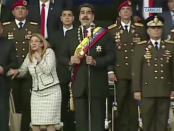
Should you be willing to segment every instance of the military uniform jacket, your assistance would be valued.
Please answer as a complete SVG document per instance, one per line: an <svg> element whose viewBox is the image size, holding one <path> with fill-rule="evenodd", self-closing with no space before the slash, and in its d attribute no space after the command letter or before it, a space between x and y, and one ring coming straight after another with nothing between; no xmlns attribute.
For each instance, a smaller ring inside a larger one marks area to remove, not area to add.
<svg viewBox="0 0 174 131"><path fill-rule="evenodd" d="M108 27L109 28L112 35L112 38L116 41L114 42L116 49L116 59L115 68L116 74L118 79L131 79L131 60L132 54L134 51L134 47L136 43L141 41L141 40L145 39L145 31L143 25L140 23L135 23L131 22L130 28L129 32L125 31L121 24L121 22L118 22L118 24L115 24ZM111 69L112 68L108 69L111 70Z"/></svg>
<svg viewBox="0 0 174 131"><path fill-rule="evenodd" d="M16 54L17 52L16 56L18 60L19 65L21 65L29 50L29 42L30 38L33 33L39 33L40 31L37 23L26 21L26 22L22 28L20 30L18 27L15 22L16 21L11 21L13 22L7 22L3 23L4 28L3 37L4 37L9 40L12 40L15 44L16 50Z"/></svg>
<svg viewBox="0 0 174 131"><path fill-rule="evenodd" d="M108 87L107 70L107 66L114 64L115 58L115 53L114 46L112 43L111 38L109 33L106 33L89 51L89 55L93 57L96 61L96 65L94 66L90 66L90 83L91 93L91 97L106 97L108 94ZM82 63L81 61L80 67L77 73L76 79L73 84L73 93L75 97L78 97L83 96L88 94L88 65L86 64L86 60L85 57ZM70 57L74 55L74 52L79 43L78 36L82 36L82 33L77 30L79 29L74 29L72 30L67 32L66 37L66 45L64 51L63 58L59 60L62 60L63 64L68 65L69 65L70 59ZM74 67L73 65L72 69Z"/></svg>
<svg viewBox="0 0 174 131"><path fill-rule="evenodd" d="M172 41L161 41L160 45L160 49L157 51L150 41L143 41L145 42L141 42L136 46L135 47L135 51L133 57L132 72L132 76L134 92L142 92L142 96L145 97L169 97L170 95L171 90L174 90L174 84L173 86L174 76L174 42Z"/></svg>

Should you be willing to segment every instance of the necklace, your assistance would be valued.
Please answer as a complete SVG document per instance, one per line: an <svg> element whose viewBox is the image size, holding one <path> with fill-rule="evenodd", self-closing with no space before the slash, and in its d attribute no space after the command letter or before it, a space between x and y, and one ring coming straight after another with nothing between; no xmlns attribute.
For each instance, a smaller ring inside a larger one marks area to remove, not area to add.
<svg viewBox="0 0 174 131"><path fill-rule="evenodd" d="M78 28L78 40L80 44L82 42L80 33L81 27L80 25Z"/></svg>

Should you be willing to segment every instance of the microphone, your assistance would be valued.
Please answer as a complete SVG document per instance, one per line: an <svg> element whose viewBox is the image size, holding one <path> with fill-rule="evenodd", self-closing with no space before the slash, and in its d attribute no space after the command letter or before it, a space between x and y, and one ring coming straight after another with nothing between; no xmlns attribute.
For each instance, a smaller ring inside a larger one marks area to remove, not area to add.
<svg viewBox="0 0 174 131"><path fill-rule="evenodd" d="M85 38L86 34L86 28L87 30L86 24L84 24L82 25L83 29L83 40Z"/></svg>
<svg viewBox="0 0 174 131"><path fill-rule="evenodd" d="M91 38L93 38L93 33L95 26L95 24L91 24L90 26L91 30Z"/></svg>

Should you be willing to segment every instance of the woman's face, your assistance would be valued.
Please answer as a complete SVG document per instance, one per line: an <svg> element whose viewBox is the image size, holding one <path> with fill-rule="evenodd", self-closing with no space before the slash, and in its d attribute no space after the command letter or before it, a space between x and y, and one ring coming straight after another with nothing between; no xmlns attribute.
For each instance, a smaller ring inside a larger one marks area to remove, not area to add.
<svg viewBox="0 0 174 131"><path fill-rule="evenodd" d="M42 50L43 44L43 43L38 37L34 36L32 37L31 37L30 41L30 45L31 51L38 51Z"/></svg>

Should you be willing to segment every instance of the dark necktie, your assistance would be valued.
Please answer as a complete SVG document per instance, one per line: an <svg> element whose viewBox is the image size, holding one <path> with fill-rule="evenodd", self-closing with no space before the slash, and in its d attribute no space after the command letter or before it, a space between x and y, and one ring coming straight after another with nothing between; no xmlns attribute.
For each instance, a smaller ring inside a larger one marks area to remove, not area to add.
<svg viewBox="0 0 174 131"><path fill-rule="evenodd" d="M89 36L88 35L88 30L86 28L85 33L85 37Z"/></svg>
<svg viewBox="0 0 174 131"><path fill-rule="evenodd" d="M124 28L127 33L128 31L128 25L123 26L126 28Z"/></svg>
<svg viewBox="0 0 174 131"><path fill-rule="evenodd" d="M44 37L45 35L45 4L43 2L41 12L41 33Z"/></svg>
<svg viewBox="0 0 174 131"><path fill-rule="evenodd" d="M19 22L19 28L21 29L23 27L23 23L21 22Z"/></svg>
<svg viewBox="0 0 174 131"><path fill-rule="evenodd" d="M158 42L155 42L155 48L158 52Z"/></svg>

